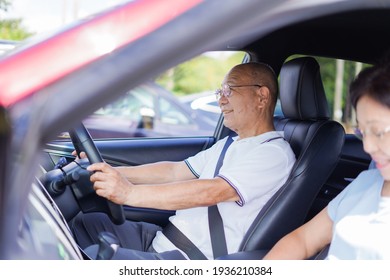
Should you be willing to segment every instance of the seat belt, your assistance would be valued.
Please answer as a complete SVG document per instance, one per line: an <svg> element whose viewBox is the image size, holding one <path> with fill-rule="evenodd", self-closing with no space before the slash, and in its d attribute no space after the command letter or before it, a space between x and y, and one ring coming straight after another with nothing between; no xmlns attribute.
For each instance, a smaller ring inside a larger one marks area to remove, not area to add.
<svg viewBox="0 0 390 280"><path fill-rule="evenodd" d="M165 226L162 232L175 246L184 252L185 252L188 257L192 260L207 260L207 258L190 239L181 232L175 225L170 222L168 222L167 226Z"/></svg>
<svg viewBox="0 0 390 280"><path fill-rule="evenodd" d="M220 256L228 254L227 248L226 241L222 219L218 209L217 205L213 205L208 207L208 211L209 227L212 246L214 260L215 259ZM195 260L205 260L207 259L205 255L177 228L173 224L169 222L167 226L163 229L162 233L178 248L185 252L190 259ZM233 141L232 136L229 136L225 143L220 155L215 169L214 176L215 178L217 176L222 165L227 150L230 145ZM261 143L261 144L282 138L284 138L280 136L269 139Z"/></svg>
<svg viewBox="0 0 390 280"><path fill-rule="evenodd" d="M208 213L210 234L213 252L214 259L224 255L228 254L223 222L222 218L218 209L218 205L213 205L208 207ZM233 141L233 139L230 135L224 146L217 163L214 175L215 178L217 176L222 165L227 150L230 145ZM277 136L262 142L261 144L282 138L281 136Z"/></svg>
<svg viewBox="0 0 390 280"><path fill-rule="evenodd" d="M208 214L209 222L210 234L212 245L214 259L220 256L227 254L227 249L225 236L222 219L218 210L217 205L213 205L208 207ZM167 226L163 229L162 233L178 248L185 252L190 259L195 260L207 260L207 258L182 232L171 223L169 222ZM232 136L229 136L225 143L218 160L214 174L214 178L219 173L219 169L221 168L225 154L228 148L233 141Z"/></svg>
<svg viewBox="0 0 390 280"><path fill-rule="evenodd" d="M228 254L227 248L223 222L217 205L213 205L208 207L208 215L210 234L214 259L220 256ZM224 146L219 158L215 169L214 176L215 177L217 176L222 165L227 150L230 145L233 141L233 137L229 136Z"/></svg>

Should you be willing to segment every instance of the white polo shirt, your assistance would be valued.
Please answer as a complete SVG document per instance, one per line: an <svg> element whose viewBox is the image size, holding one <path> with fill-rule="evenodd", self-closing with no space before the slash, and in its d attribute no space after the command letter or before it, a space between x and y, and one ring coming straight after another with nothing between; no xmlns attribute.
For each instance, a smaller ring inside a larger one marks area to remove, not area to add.
<svg viewBox="0 0 390 280"><path fill-rule="evenodd" d="M285 182L295 161L295 156L288 142L283 139L283 132L272 131L257 136L239 140L235 139L226 152L224 161L218 176L227 181L237 192L240 198L238 202L222 202L217 205L223 220L228 252L232 253L237 252L244 235L263 206L271 197ZM208 259L213 259L213 256L208 223L208 207L198 207L184 210L178 210L174 216L170 217L170 221L198 247ZM199 179L207 179L214 178L214 173L217 162L227 138L227 137L218 142L210 148L186 160L187 165ZM158 252L178 249L159 231L153 242L153 248Z"/></svg>

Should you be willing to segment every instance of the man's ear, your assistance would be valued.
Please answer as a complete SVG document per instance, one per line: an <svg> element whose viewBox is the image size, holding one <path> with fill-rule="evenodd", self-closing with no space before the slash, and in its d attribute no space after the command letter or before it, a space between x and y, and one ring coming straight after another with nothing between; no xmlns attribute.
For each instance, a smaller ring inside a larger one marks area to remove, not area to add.
<svg viewBox="0 0 390 280"><path fill-rule="evenodd" d="M259 102L260 106L264 108L265 107L268 105L269 105L271 96L270 90L268 89L269 88L264 86L259 88L258 93Z"/></svg>

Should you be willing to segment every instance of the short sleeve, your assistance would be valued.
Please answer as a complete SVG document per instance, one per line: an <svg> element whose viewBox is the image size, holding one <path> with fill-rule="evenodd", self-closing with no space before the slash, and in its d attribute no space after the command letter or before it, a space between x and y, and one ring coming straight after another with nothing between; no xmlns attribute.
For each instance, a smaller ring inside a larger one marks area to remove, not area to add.
<svg viewBox="0 0 390 280"><path fill-rule="evenodd" d="M227 137L212 145L213 146L206 150L202 151L197 154L186 159L185 162L193 174L198 178L205 175L212 179L214 172L215 166L218 158L227 139Z"/></svg>

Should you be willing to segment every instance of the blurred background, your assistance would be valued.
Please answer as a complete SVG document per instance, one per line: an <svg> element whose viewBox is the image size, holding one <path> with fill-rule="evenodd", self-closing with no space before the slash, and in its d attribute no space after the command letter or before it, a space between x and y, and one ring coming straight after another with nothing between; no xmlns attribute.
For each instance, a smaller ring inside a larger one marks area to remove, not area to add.
<svg viewBox="0 0 390 280"><path fill-rule="evenodd" d="M98 12L105 9L129 1L121 0L40 0L0 0L0 14L2 23L1 28L2 32L1 35L2 39L20 39L27 35L53 31L63 26L76 20ZM13 30L7 35L4 33L7 29L5 24L7 21L9 25L12 21L12 26ZM20 34L17 34L16 30L20 30ZM8 36L11 38L4 38L4 36Z"/></svg>

